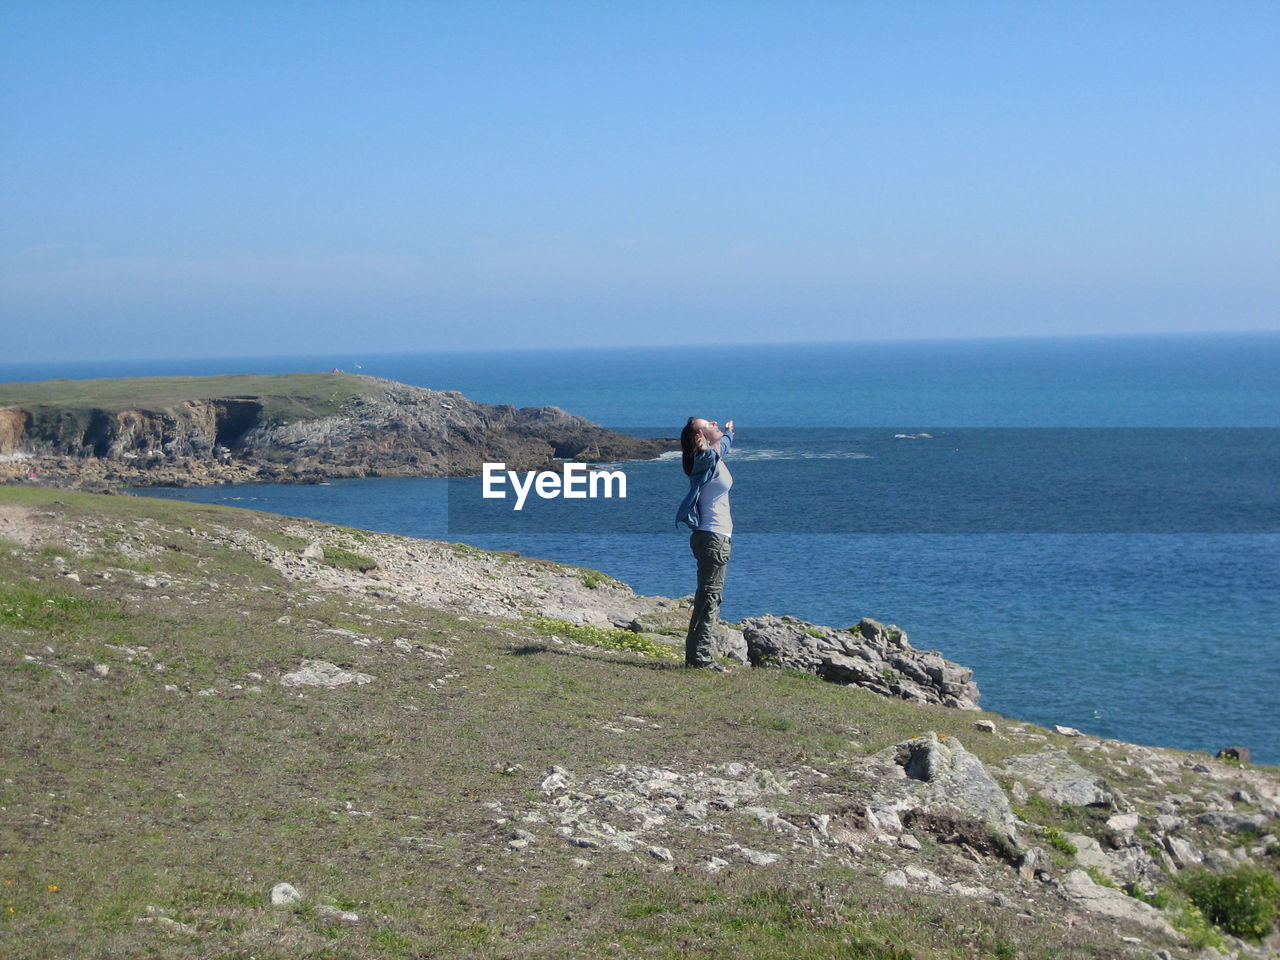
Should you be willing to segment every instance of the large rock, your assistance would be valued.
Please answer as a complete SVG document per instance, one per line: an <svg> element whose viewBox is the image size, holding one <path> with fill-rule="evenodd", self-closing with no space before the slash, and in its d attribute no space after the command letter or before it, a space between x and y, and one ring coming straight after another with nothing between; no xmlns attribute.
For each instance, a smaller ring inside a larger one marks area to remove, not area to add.
<svg viewBox="0 0 1280 960"><path fill-rule="evenodd" d="M920 813L936 813L946 818L976 821L1016 842L1015 828L1017 821L1004 792L979 759L968 752L958 740L931 732L880 751L860 762L857 777L875 784L875 792L858 817L864 828L874 833L898 833L903 828L897 814L911 812L911 818L918 818Z"/></svg>
<svg viewBox="0 0 1280 960"><path fill-rule="evenodd" d="M304 660L298 669L282 676L281 683L285 686L304 686L335 687L351 684L359 686L372 682L375 678L367 674L344 670L331 662L319 660Z"/></svg>
<svg viewBox="0 0 1280 960"><path fill-rule="evenodd" d="M940 737L932 731L924 736L899 744L894 748L897 761L903 766L908 779L926 784L931 802L952 807L969 816L1005 830L1012 835L1016 820L1004 791L993 778L979 759L967 751L955 737Z"/></svg>
<svg viewBox="0 0 1280 960"><path fill-rule="evenodd" d="M1005 762L1005 771L1009 774L1031 782L1045 799L1077 806L1113 806L1116 798L1107 788L1102 778L1090 772L1069 758L1066 751L1051 749L1040 753L1010 757Z"/></svg>
<svg viewBox="0 0 1280 960"><path fill-rule="evenodd" d="M1090 912L1122 920L1132 921L1175 938L1177 933L1156 909L1115 889L1095 884L1087 872L1083 870L1072 870L1062 883L1062 892L1071 902Z"/></svg>
<svg viewBox="0 0 1280 960"><path fill-rule="evenodd" d="M850 630L839 630L794 618L766 615L741 621L749 661L756 666L773 666L810 672L832 682L862 687L886 696L977 711L980 694L970 669L946 660L938 652L913 649L904 630L866 618Z"/></svg>

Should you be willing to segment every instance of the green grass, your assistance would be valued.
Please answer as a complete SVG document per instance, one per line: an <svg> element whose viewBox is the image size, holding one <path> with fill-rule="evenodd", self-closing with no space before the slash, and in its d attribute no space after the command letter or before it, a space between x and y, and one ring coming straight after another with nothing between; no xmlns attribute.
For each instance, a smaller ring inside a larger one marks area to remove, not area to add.
<svg viewBox="0 0 1280 960"><path fill-rule="evenodd" d="M36 630L55 631L93 619L120 619L122 615L114 611L103 611L102 604L83 596L78 596L52 586L40 587L18 582L0 585L0 625Z"/></svg>
<svg viewBox="0 0 1280 960"><path fill-rule="evenodd" d="M342 373L297 373L293 374L58 380L0 384L0 406L16 405L33 413L32 434L49 439L70 439L84 436L97 410L110 414L124 410L179 411L184 401L212 400L228 398L256 399L262 403L261 423L286 423L334 415L355 397L380 395L384 388L365 377Z"/></svg>
<svg viewBox="0 0 1280 960"><path fill-rule="evenodd" d="M670 645L656 641L629 630L602 628L553 618L536 617L528 619L529 624L537 633L548 636L557 636L609 650L637 653L660 660L673 661L683 661L683 653Z"/></svg>
<svg viewBox="0 0 1280 960"><path fill-rule="evenodd" d="M1050 826L1043 829L1041 833L1041 837L1047 845L1056 851L1068 857L1074 857L1078 852L1077 847L1063 835L1063 831L1056 827Z"/></svg>
<svg viewBox="0 0 1280 960"><path fill-rule="evenodd" d="M361 573L366 573L376 569L379 565L373 559L343 547L324 545L322 549L325 564L336 568L354 570Z"/></svg>
<svg viewBox="0 0 1280 960"><path fill-rule="evenodd" d="M742 811L719 811L712 834L664 825L651 836L678 857L670 873L648 855L570 847L548 823L532 825L536 842L518 853L506 845L525 812L552 810L539 785L554 764L586 782L620 763L698 772L733 760L780 772L815 764L828 778L769 799L786 816L841 808L864 794L853 762L928 729L956 737L988 764L1026 749L1025 743L972 735L973 714L891 700L785 671L739 670L728 677L678 668L676 647L629 647L640 635L551 621L492 620L290 581L218 529L298 549L330 528L221 506L4 487L0 507L31 507L58 540L55 551L3 543L0 557L0 697L6 721L0 743L0 898L0 956L16 958L272 957L408 960L421 957L561 958L565 957L943 960L1019 956L1035 960L1115 957L1117 943L1093 929L1056 923L1056 908L1007 909L985 902L886 889L880 860L830 861L776 838ZM366 686L294 691L278 681L303 659L324 659L377 678ZM727 835L746 846L785 853L773 866L705 874L695 864L724 849ZM300 909L273 910L267 891L286 880L307 895ZM166 586L142 588L122 548L145 557ZM138 920L152 906L196 931L179 935ZM397 637L454 651L444 662L394 648ZM327 903L357 912L359 925L333 926L316 908ZM324 631L335 626L385 642L366 646ZM65 547L67 534L86 541L83 550ZM55 556L82 576L69 582ZM548 633L588 646L550 644ZM65 671L68 683L28 654Z"/></svg>
<svg viewBox="0 0 1280 960"><path fill-rule="evenodd" d="M580 573L581 582L589 589L596 589L603 585L616 582L613 578L599 571L583 568Z"/></svg>

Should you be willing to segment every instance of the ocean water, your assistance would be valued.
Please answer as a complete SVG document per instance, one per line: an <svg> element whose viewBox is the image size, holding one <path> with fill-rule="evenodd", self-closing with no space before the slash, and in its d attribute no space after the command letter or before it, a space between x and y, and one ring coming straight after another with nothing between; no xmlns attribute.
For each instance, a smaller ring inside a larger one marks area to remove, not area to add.
<svg viewBox="0 0 1280 960"><path fill-rule="evenodd" d="M1280 759L1280 333L1240 335L766 346L685 349L599 350L79 364L0 364L0 380L326 369L334 366L519 406L553 404L638 434L673 435L690 413L737 422L738 442L733 452L735 537L723 612L730 620L772 611L843 626L865 615L902 626L916 644L973 667L988 709L1042 723L1065 723L1099 735L1211 751L1230 744L1249 745L1260 763ZM684 596L695 585L687 540L669 524L686 482L675 459L627 465L628 501L531 501L526 510L474 514L479 480L358 479L317 486L248 486L156 491L157 495L237 505L417 536L444 537L604 569L642 592Z"/></svg>

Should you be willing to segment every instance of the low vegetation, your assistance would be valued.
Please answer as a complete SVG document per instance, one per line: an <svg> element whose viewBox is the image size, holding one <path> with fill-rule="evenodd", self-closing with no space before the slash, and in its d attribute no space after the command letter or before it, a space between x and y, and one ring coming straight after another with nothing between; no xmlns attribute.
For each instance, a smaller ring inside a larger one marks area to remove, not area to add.
<svg viewBox="0 0 1280 960"><path fill-rule="evenodd" d="M62 410L69 416L88 416L87 411L98 409L111 412L128 409L167 409L187 401L229 398L256 398L263 401L263 418L274 423L336 414L349 401L370 392L372 381L352 374L328 372L267 375L236 375L205 377L171 377L58 380L35 382L0 383L0 406L13 405L43 408L47 411Z"/></svg>
<svg viewBox="0 0 1280 960"><path fill-rule="evenodd" d="M0 655L0 956L7 958L239 958L401 960L430 957L557 958L582 957L931 960L1109 958L1129 954L1112 924L1063 921L1070 908L1038 880L1007 903L893 888L880 879L903 851L867 840L861 858L831 858L773 832L741 809L719 809L704 833L675 810L663 840L672 857L574 846L554 830L557 807L541 784L557 768L585 783L619 769L662 768L689 775L732 762L805 778L807 796L789 788L770 802L811 834L809 812L818 801L838 817L864 794L849 765L928 729L955 738L993 767L1045 738L1033 728L1000 720L1000 735L976 734L973 714L890 699L787 671L739 670L728 677L680 668L680 648L634 633L549 619L501 620L362 593L371 576L351 577L351 590L288 579L243 547L252 538L298 554L323 534L358 547L362 559L380 558L378 538L251 512L174 502L9 487L0 493L0 531ZM1181 905L1189 942L1224 943L1217 927L1256 936L1269 889L1255 878L1164 893ZM329 689L289 686L284 678L304 661L324 661L370 680ZM744 846L784 852L771 865L703 869L729 832ZM1028 832L1075 829L1071 816L1051 805L1027 803ZM921 826L925 857L974 862ZM273 908L268 892L283 881L303 892L300 904ZM1015 883L1011 850L981 868ZM459 545L460 563L479 558Z"/></svg>
<svg viewBox="0 0 1280 960"><path fill-rule="evenodd" d="M344 547L325 545L322 548L324 564L337 568L354 570L361 573L366 573L376 569L378 565L375 560Z"/></svg>
<svg viewBox="0 0 1280 960"><path fill-rule="evenodd" d="M1208 921L1231 935L1248 940L1259 941L1271 931L1280 901L1280 884L1271 872L1254 866L1243 865L1227 873L1217 874L1204 869L1188 872L1179 878L1177 886L1202 913Z"/></svg>

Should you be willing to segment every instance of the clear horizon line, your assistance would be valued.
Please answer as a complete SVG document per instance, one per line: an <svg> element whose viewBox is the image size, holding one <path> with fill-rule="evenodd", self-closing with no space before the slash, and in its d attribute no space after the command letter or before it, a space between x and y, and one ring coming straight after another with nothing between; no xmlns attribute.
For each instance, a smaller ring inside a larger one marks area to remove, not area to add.
<svg viewBox="0 0 1280 960"><path fill-rule="evenodd" d="M1137 332L1093 333L978 334L966 336L871 337L835 339L792 340L696 341L677 343L649 344L582 345L578 346L552 345L497 347L460 347L391 351L381 350L355 355L352 351L338 350L315 353L246 353L217 355L200 353L189 355L51 358L15 361L0 365L18 367L55 363L114 363L184 361L261 360L311 358L349 358L355 363L364 358L395 357L440 354L492 354L658 350L668 348L691 348L788 347L875 344L978 343L984 342L1138 340L1256 336L1280 336L1280 328L1256 329L1216 330L1141 331Z"/></svg>

